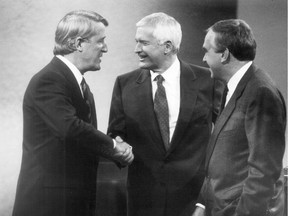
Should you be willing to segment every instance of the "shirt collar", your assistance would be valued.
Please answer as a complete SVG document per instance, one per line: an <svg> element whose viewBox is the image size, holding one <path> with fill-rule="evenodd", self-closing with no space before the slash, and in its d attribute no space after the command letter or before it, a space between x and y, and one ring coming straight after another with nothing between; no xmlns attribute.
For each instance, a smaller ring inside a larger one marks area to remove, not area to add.
<svg viewBox="0 0 288 216"><path fill-rule="evenodd" d="M83 75L81 73L74 64L69 61L68 59L61 55L56 55L56 57L60 59L63 63L67 65L67 66L72 72L76 79L78 84L80 85L81 82L83 78Z"/></svg>
<svg viewBox="0 0 288 216"><path fill-rule="evenodd" d="M250 61L247 63L238 70L230 79L227 84L227 85L229 92L230 93L234 92L237 86L241 79L244 75L248 69L252 64L252 61Z"/></svg>
<svg viewBox="0 0 288 216"><path fill-rule="evenodd" d="M176 58L176 59L173 63L167 70L160 74L163 76L164 80L168 81L171 80L175 80L175 78L179 78L180 76L180 62L178 58ZM153 82L154 80L159 74L160 73L154 72L150 70L151 78Z"/></svg>

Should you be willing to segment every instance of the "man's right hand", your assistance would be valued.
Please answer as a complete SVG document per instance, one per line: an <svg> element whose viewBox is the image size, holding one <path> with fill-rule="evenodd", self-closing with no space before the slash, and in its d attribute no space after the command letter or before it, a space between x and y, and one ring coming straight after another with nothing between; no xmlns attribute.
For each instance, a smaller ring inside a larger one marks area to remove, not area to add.
<svg viewBox="0 0 288 216"><path fill-rule="evenodd" d="M114 155L114 157L121 165L126 166L131 164L134 158L133 152L132 151L132 147L127 143L122 140L121 137L117 136L115 139L116 143Z"/></svg>

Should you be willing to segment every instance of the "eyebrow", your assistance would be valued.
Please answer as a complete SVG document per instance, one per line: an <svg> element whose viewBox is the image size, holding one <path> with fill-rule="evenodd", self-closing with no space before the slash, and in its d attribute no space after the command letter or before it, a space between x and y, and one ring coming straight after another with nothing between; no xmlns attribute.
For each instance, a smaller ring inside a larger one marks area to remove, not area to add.
<svg viewBox="0 0 288 216"><path fill-rule="evenodd" d="M134 40L137 42L149 42L146 40L138 39L140 40L136 39Z"/></svg>

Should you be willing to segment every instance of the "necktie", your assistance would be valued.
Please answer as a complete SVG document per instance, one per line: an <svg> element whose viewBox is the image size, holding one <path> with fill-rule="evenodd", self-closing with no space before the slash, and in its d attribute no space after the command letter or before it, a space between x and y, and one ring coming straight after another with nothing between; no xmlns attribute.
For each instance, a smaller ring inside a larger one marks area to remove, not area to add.
<svg viewBox="0 0 288 216"><path fill-rule="evenodd" d="M158 86L155 94L154 103L154 110L156 114L158 121L158 122L160 129L161 134L166 150L168 150L169 146L169 139L170 141L169 132L169 113L168 106L165 89L162 83L164 80L164 78L160 75L158 75L155 79L157 82L157 86Z"/></svg>
<svg viewBox="0 0 288 216"><path fill-rule="evenodd" d="M221 114L225 106L227 94L228 92L228 88L226 84L224 90L222 94L221 103L219 115Z"/></svg>
<svg viewBox="0 0 288 216"><path fill-rule="evenodd" d="M89 87L84 78L83 78L81 82L81 88L83 93L83 97L86 103L88 108L88 112L87 116L88 122L92 123L91 122L91 107L89 99Z"/></svg>

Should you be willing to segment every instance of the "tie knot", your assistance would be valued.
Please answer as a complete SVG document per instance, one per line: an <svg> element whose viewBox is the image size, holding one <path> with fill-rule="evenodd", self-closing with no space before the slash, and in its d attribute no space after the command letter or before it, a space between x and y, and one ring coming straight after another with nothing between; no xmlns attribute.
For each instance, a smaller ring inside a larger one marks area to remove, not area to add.
<svg viewBox="0 0 288 216"><path fill-rule="evenodd" d="M86 88L86 84L87 85L85 80L83 76L81 83L80 83L82 87L83 89L83 87Z"/></svg>
<svg viewBox="0 0 288 216"><path fill-rule="evenodd" d="M87 93L87 84L84 78L84 76L80 84L82 89L82 93L84 94Z"/></svg>
<svg viewBox="0 0 288 216"><path fill-rule="evenodd" d="M165 79L164 80L163 76L159 75L157 75L155 79L157 82L157 84L162 84Z"/></svg>
<svg viewBox="0 0 288 216"><path fill-rule="evenodd" d="M223 92L224 93L222 94L226 96L229 90L227 85L226 84Z"/></svg>
<svg viewBox="0 0 288 216"><path fill-rule="evenodd" d="M83 76L81 83L81 87L82 86L86 84L86 82L84 78Z"/></svg>

